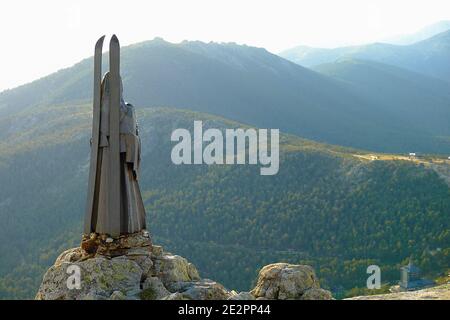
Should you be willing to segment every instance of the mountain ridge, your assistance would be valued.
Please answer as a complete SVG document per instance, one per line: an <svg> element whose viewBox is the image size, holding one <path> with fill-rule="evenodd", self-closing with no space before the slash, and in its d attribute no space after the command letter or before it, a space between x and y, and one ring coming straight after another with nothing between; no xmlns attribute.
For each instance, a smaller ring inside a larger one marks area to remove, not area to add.
<svg viewBox="0 0 450 320"><path fill-rule="evenodd" d="M379 111L390 114L390 119L397 117L407 119L408 125L413 127L420 122L425 130L433 131L437 128L443 129L436 134L443 136L449 135L450 131L445 129L450 120L450 116L447 112L450 101L450 84L445 81L395 66L372 61L354 58L340 58L336 62L319 65L314 70L335 78L351 83L359 92L363 91L365 96L373 100ZM422 129L416 128L417 133Z"/></svg>
<svg viewBox="0 0 450 320"><path fill-rule="evenodd" d="M405 68L450 82L450 62L447 60L450 53L450 30L446 30L431 37L409 45L398 45L383 43L373 43L365 45L343 47L332 49L324 49L301 46L286 50L279 54L287 59L307 67L313 67L325 63L333 62L339 58L346 57L351 57L375 61Z"/></svg>
<svg viewBox="0 0 450 320"><path fill-rule="evenodd" d="M422 28L416 32L408 34L400 35L384 39L382 42L394 44L399 45L407 45L411 44L430 38L436 34L450 30L450 20L444 20L428 25Z"/></svg>
<svg viewBox="0 0 450 320"><path fill-rule="evenodd" d="M266 49L230 44L191 42L171 43L157 39L122 48L122 78L127 89L125 98L135 105L155 107L168 106L210 113L240 122L249 123L262 128L278 128L283 131L317 141L357 148L388 152L407 152L412 151L446 153L445 145L435 131L422 128L420 121L411 127L399 116L394 124L388 116L378 112L379 106L343 81L302 67L270 53ZM70 68L65 69L40 80L0 94L0 116L12 115L28 108L37 108L52 105L87 103L92 97L92 58L88 58ZM105 58L104 71L108 64Z"/></svg>

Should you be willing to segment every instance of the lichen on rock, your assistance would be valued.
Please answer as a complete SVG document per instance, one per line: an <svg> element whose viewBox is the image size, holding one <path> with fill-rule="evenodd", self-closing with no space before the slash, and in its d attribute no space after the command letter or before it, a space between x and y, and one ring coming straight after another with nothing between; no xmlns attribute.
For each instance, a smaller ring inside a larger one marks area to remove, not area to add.
<svg viewBox="0 0 450 320"><path fill-rule="evenodd" d="M136 233L112 242L95 236L83 240L83 246L67 250L63 252L45 274L35 299L44 300L127 300L133 299L148 300L228 300L283 299L332 299L331 294L327 291L320 288L312 268L308 266L285 264L281 263L266 266L260 271L256 287L250 292L237 292L226 289L223 285L212 280L201 278L195 266L183 257L164 251L162 247L154 245L149 246L150 242L145 240L145 236ZM79 270L80 282L80 288L74 288L68 285L74 266Z"/></svg>
<svg viewBox="0 0 450 320"><path fill-rule="evenodd" d="M157 277L150 277L146 278L142 285L142 290L140 294L141 301L142 300L157 300L162 299L167 296L171 294L164 286L161 280Z"/></svg>
<svg viewBox="0 0 450 320"><path fill-rule="evenodd" d="M170 295L165 298L165 300L227 300L232 294L220 284L214 281L207 279L202 279L202 280L190 282L177 283L176 291Z"/></svg>
<svg viewBox="0 0 450 320"><path fill-rule="evenodd" d="M127 295L132 295L137 294L140 290L139 282L142 276L142 271L135 261L123 258L117 258L109 259L101 257L95 257L90 259L74 262L61 261L50 268L45 275L37 296L39 299L52 300L84 299L91 296L109 298L114 291L120 291ZM80 279L81 287L78 289L70 289L67 284L67 280L69 277L68 268L73 265L78 266L80 271Z"/></svg>
<svg viewBox="0 0 450 320"><path fill-rule="evenodd" d="M167 253L155 258L154 262L153 274L159 277L166 287L170 288L174 283L181 282L185 282L196 281L200 279L198 272L194 265L190 263L184 258L180 256Z"/></svg>
<svg viewBox="0 0 450 320"><path fill-rule="evenodd" d="M256 286L250 293L258 299L277 299L281 300L296 299L308 299L315 298L321 300L326 300L331 299L331 293L325 290L319 288L319 284L313 269L309 266L305 265L296 265L285 263L275 263L263 267L259 273Z"/></svg>
<svg viewBox="0 0 450 320"><path fill-rule="evenodd" d="M238 293L232 290L231 295L228 299L229 300L255 300L256 298L249 292L240 292Z"/></svg>

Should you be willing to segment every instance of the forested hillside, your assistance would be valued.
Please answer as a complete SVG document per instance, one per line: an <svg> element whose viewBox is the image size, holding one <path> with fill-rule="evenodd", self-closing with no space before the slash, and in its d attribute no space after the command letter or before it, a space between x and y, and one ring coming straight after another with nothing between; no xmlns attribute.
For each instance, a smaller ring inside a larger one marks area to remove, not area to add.
<svg viewBox="0 0 450 320"><path fill-rule="evenodd" d="M369 264L380 264L383 281L398 280L398 266L412 255L427 274L436 275L450 264L450 188L432 169L407 161L369 161L353 156L365 152L317 143L282 134L280 172L274 176L260 176L258 166L175 166L170 161L171 146L170 135L174 128L192 128L194 120L203 120L205 127L228 128L242 125L216 116L173 109L137 107L143 146L141 185L148 216L148 226L156 242L196 263L203 276L217 280L232 288L249 289L259 267L272 262L283 261L312 264L317 271L323 286L341 294L354 287L364 287L367 279L366 269ZM0 298L32 298L44 271L61 251L80 242L88 170L90 109L88 105L59 105L51 107L33 107L0 119L1 141L0 147L0 257Z"/></svg>
<svg viewBox="0 0 450 320"><path fill-rule="evenodd" d="M405 69L373 61L348 58L343 58L335 62L319 65L314 70L345 82L356 91L361 93L376 106L378 114L390 114L390 118L385 120L386 123L399 124L401 119L410 129L414 128L414 132L408 139L418 142L427 130L436 132L436 143L443 152L450 154L450 126L446 125L450 122L450 115L448 111L450 107L450 86L447 82Z"/></svg>

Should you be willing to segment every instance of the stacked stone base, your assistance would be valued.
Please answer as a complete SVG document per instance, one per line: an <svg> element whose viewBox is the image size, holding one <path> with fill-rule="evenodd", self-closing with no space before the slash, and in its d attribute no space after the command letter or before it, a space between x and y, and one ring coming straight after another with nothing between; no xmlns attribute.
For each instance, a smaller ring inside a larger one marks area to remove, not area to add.
<svg viewBox="0 0 450 320"><path fill-rule="evenodd" d="M116 239L111 238L104 234L91 233L89 236L83 236L81 244L82 252L86 258L100 255L110 257L114 257L126 255L138 249L138 251L145 251L151 253L152 249L152 242L149 233L145 230L137 233L126 235L122 235Z"/></svg>

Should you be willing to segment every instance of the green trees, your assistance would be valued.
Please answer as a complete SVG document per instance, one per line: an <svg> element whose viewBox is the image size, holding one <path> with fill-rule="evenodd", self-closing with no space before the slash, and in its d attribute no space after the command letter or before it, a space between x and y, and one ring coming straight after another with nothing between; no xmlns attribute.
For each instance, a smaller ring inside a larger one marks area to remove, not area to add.
<svg viewBox="0 0 450 320"><path fill-rule="evenodd" d="M259 268L269 263L280 262L311 264L315 269L323 286L332 290L339 297L345 295L349 289L365 287L367 276L366 267L375 263L381 267L383 284L398 281L400 265L412 254L423 271L433 277L450 266L450 193L448 185L432 170L406 161L363 161L353 156L354 150L324 145L290 136L280 136L281 160L279 173L274 176L261 176L257 166L181 166L172 165L170 158L172 128L189 127L194 119L202 119L206 126L233 127L239 124L203 114L162 108L140 110L138 115L144 152L140 181L148 216L148 226L156 243L173 252L184 256L196 264L203 276L222 282L231 289L249 290ZM27 142L27 149L14 142L7 148L13 155L0 154L0 179L10 183L0 185L1 202L0 211L0 297L32 297L45 270L64 249L79 245L87 179L88 143L88 128L79 128L81 117L89 118L85 106L62 128L49 126L47 130L62 138L46 145L45 153L40 141L48 132ZM73 136L66 133L79 132Z"/></svg>

